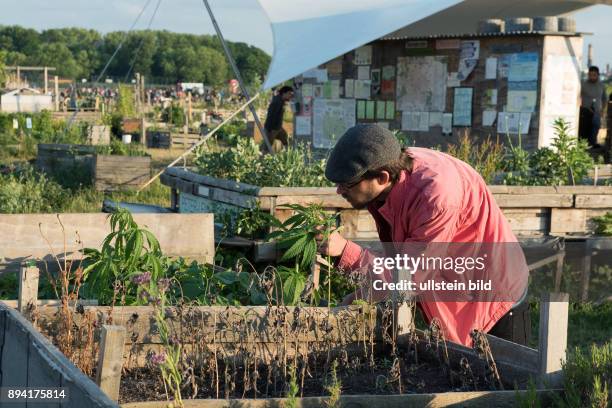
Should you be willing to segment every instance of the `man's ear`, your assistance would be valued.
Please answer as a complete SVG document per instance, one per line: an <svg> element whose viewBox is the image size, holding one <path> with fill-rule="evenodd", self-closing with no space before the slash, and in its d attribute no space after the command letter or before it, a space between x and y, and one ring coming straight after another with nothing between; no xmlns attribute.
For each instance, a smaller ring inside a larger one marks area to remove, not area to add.
<svg viewBox="0 0 612 408"><path fill-rule="evenodd" d="M391 178L389 172L383 170L377 178L378 182L382 185L384 185L388 184L391 180Z"/></svg>

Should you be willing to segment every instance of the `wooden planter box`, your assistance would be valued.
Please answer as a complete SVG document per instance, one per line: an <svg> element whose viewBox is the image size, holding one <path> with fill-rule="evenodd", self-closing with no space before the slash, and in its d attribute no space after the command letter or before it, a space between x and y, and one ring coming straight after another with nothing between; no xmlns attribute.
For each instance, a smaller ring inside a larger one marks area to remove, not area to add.
<svg viewBox="0 0 612 408"><path fill-rule="evenodd" d="M94 146L61 144L39 144L36 165L40 170L50 173L60 170L69 171L84 171L91 175L92 184L100 191L136 188L148 181L151 173L151 156L136 156L98 155Z"/></svg>
<svg viewBox="0 0 612 408"><path fill-rule="evenodd" d="M191 171L179 168L169 168L161 175L161 182L173 189L172 198L173 208L181 213L200 212L214 212L218 209L235 209L247 208L257 203L261 208L282 220L291 216L291 211L280 207L286 204L304 204L321 203L327 210L339 212L344 235L349 239L364 240L379 239L373 220L367 211L353 209L347 201L337 194L335 188L292 187L288 188L255 186L223 179L199 175ZM612 211L612 186L569 186L553 187L509 186L491 185L489 187L516 234L520 236L533 237L549 235L557 235L561 236L590 234L594 227L590 219Z"/></svg>
<svg viewBox="0 0 612 408"><path fill-rule="evenodd" d="M151 130L147 130L146 135L147 133L146 141L148 149L149 148L170 149L172 143L171 132L167 131Z"/></svg>
<svg viewBox="0 0 612 408"><path fill-rule="evenodd" d="M107 397L94 382L73 365L51 342L35 330L30 323L16 311L0 303L0 387L19 389L27 387L42 389L57 388L59 392L62 388L67 395L66 400L61 400L61 407L77 408L90 407L94 408L113 407L119 406ZM25 402L10 403L3 401L0 405L10 407L26 407ZM48 401L44 403L32 404L42 406L60 406L60 400ZM29 407L33 402L28 402Z"/></svg>
<svg viewBox="0 0 612 408"><path fill-rule="evenodd" d="M151 173L151 156L138 157L111 155L96 155L94 161L94 168L93 173L95 189L101 191L127 189L134 189L139 187L149 180Z"/></svg>

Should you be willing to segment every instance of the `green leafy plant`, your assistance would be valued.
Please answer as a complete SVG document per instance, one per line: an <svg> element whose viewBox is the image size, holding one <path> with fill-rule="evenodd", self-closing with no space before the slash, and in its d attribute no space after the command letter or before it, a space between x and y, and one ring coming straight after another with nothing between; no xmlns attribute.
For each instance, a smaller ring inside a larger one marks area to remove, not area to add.
<svg viewBox="0 0 612 408"><path fill-rule="evenodd" d="M554 125L556 135L552 142L550 147L544 147L530 154L521 147L520 138L518 146L513 146L510 140L509 153L505 161L505 169L507 173L504 179L504 183L510 185L576 185L588 175L588 171L594 167L594 162L588 151L587 143L571 135L570 125L562 119L556 119Z"/></svg>
<svg viewBox="0 0 612 408"><path fill-rule="evenodd" d="M96 153L102 155L114 155L136 157L141 157L148 156L147 152L142 145L134 143L127 144L117 139L113 139L109 145L100 145L96 146Z"/></svg>
<svg viewBox="0 0 612 408"><path fill-rule="evenodd" d="M490 138L478 144L474 144L466 131L459 139L458 145L449 145L447 153L471 165L483 178L488 183L492 182L497 172L502 169L503 153L503 147L499 141L493 142Z"/></svg>
<svg viewBox="0 0 612 408"><path fill-rule="evenodd" d="M595 231L596 234L607 236L612 236L612 212L607 212L604 216L595 217L592 219L596 226Z"/></svg>
<svg viewBox="0 0 612 408"><path fill-rule="evenodd" d="M580 349L576 349L569 356L567 360L563 365L564 381L564 397L555 398L556 405L562 407L581 407L604 408L609 407L612 402L612 342L608 342L601 346L592 345L589 351L585 353Z"/></svg>
<svg viewBox="0 0 612 408"><path fill-rule="evenodd" d="M90 248L84 248L85 259L84 278L85 284L83 289L88 295L98 299L102 303L108 304L113 301L115 294L115 288L119 285L128 303L134 303L137 298L137 292L138 282L133 281L134 276L144 273L148 273L151 281L155 282L164 277L164 270L163 265L165 261L163 257L159 243L155 236L147 230L139 227L128 210L121 208L109 216L111 232L103 242L101 250Z"/></svg>
<svg viewBox="0 0 612 408"><path fill-rule="evenodd" d="M283 187L304 186L320 187L333 185L324 177L325 160L315 160L308 146L302 145L288 148L274 155L263 155L260 151L259 146L250 138L239 138L235 145L226 150L218 151L206 146L197 151L195 162L200 173L209 176L229 179L254 185Z"/></svg>
<svg viewBox="0 0 612 408"><path fill-rule="evenodd" d="M342 389L342 384L337 375L337 370L338 364L335 359L333 363L332 363L330 375L326 383L325 388L330 396L326 402L326 406L330 408L336 408L340 407L340 400Z"/></svg>
<svg viewBox="0 0 612 408"><path fill-rule="evenodd" d="M43 174L35 171L33 167L29 165L25 165L17 168L9 169L6 174L0 174L0 213L43 213L57 211L61 210L63 204L69 195L67 190L63 189L59 184L48 178Z"/></svg>

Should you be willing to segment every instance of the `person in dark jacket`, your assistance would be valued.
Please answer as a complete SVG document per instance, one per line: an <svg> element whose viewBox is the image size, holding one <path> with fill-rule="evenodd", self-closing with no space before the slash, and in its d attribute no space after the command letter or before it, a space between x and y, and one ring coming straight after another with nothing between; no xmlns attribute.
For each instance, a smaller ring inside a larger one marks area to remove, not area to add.
<svg viewBox="0 0 612 408"><path fill-rule="evenodd" d="M288 142L288 133L282 128L285 103L293 99L294 93L293 87L287 86L283 86L273 98L269 106L264 127L268 136L271 146L272 144L273 151L278 151L287 146Z"/></svg>

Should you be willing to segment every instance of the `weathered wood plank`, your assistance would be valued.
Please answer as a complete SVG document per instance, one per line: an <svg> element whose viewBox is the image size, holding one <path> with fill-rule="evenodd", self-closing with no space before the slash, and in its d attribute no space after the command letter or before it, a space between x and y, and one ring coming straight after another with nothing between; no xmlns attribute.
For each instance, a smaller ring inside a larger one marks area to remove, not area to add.
<svg viewBox="0 0 612 408"><path fill-rule="evenodd" d="M573 196L570 194L526 194L522 195L516 194L495 194L494 197L498 205L503 208L528 208L559 207L572 207L573 203Z"/></svg>
<svg viewBox="0 0 612 408"><path fill-rule="evenodd" d="M305 195L295 196L291 195L277 196L277 200L276 202L277 206L297 204L300 205L321 204L325 208L349 209L353 208L350 203L341 196L337 194L332 195Z"/></svg>
<svg viewBox="0 0 612 408"><path fill-rule="evenodd" d="M551 210L550 233L553 234L582 233L586 231L586 210L582 209L567 209L553 208Z"/></svg>
<svg viewBox="0 0 612 408"><path fill-rule="evenodd" d="M20 269L19 276L18 301L18 310L22 313L24 313L30 304L37 304L39 277L39 268L35 265L29 265L23 264Z"/></svg>
<svg viewBox="0 0 612 408"><path fill-rule="evenodd" d="M61 386L61 380L62 374L57 366L55 366L48 363L47 359L45 358L46 350L42 349L40 344L35 342L28 343L28 357L27 364L28 380L27 387L42 389L49 388L56 388ZM44 407L54 408L58 408L61 406L60 402L53 402L52 400L44 403Z"/></svg>
<svg viewBox="0 0 612 408"><path fill-rule="evenodd" d="M51 307L56 307L61 306L61 301L57 299L39 299L36 301L36 305L38 308ZM85 306L98 306L98 300L94 299L81 299L77 301L77 304ZM0 300L0 303L2 303L8 307L16 309L18 308L18 300ZM73 305L73 303L70 304Z"/></svg>
<svg viewBox="0 0 612 408"><path fill-rule="evenodd" d="M602 195L576 195L575 200L575 208L603 208L612 210L612 194L606 195L600 194Z"/></svg>
<svg viewBox="0 0 612 408"><path fill-rule="evenodd" d="M538 362L539 366L539 380L541 384L550 384L549 386L559 386L562 382L562 364L566 359L567 340L568 318L568 309L569 295L566 293L551 293L543 296L540 306L539 347L538 346L539 356Z"/></svg>
<svg viewBox="0 0 612 408"><path fill-rule="evenodd" d="M371 408L376 407L395 408L416 407L439 408L443 407L504 408L512 408L516 406L517 395L526 396L530 391L490 391L454 392L431 394L374 395L341 395L339 401L339 406L355 408ZM184 400L184 408L230 408L234 407L247 408L281 408L290 406L291 402L285 398L271 398L273 399L197 400ZM329 406L329 397L307 397L296 399L295 408L317 408ZM549 406L553 401L553 394L560 395L562 390L536 390L537 400L544 406ZM167 401L158 401L154 402L122 403L121 408L166 408Z"/></svg>
<svg viewBox="0 0 612 408"><path fill-rule="evenodd" d="M110 232L110 227L107 219L108 215L100 213L90 214L63 214L59 216L65 229L65 238L56 214L4 214L0 215L0 247L2 251L0 258L0 269L10 266L15 270L27 259L42 259L53 262L51 254L63 257L64 251L64 238L68 243L67 251L69 256L79 258L77 253L82 247L74 243L78 234L83 247L100 248L104 239ZM167 214L134 214L134 219L140 226L149 230L158 238L163 252L170 256L181 256L192 258L206 259L211 263L214 257L214 214ZM51 249L44 237L51 243Z"/></svg>
<svg viewBox="0 0 612 408"><path fill-rule="evenodd" d="M2 373L11 373L11 375L3 375L1 386L28 387L28 372L35 369L42 373L51 368L61 374L61 386L69 388L69 399L60 406L70 408L95 407L115 408L119 406L112 401L86 376L65 357L53 344L34 329L31 324L16 311L11 309L0 303L0 314L4 314L5 322L5 340L2 352L0 364ZM29 360L28 356L35 346L40 359ZM39 362L42 366L34 367L35 362Z"/></svg>
<svg viewBox="0 0 612 408"><path fill-rule="evenodd" d="M96 372L96 382L102 391L113 401L118 401L122 367L123 365L123 352L126 334L126 328L121 326L103 325L102 328L99 357Z"/></svg>
<svg viewBox="0 0 612 408"><path fill-rule="evenodd" d="M166 169L164 173L171 176L191 181L199 184L222 188L228 190L240 192L246 194L256 195L260 188L256 186L244 183L201 175L178 167L173 167Z"/></svg>

